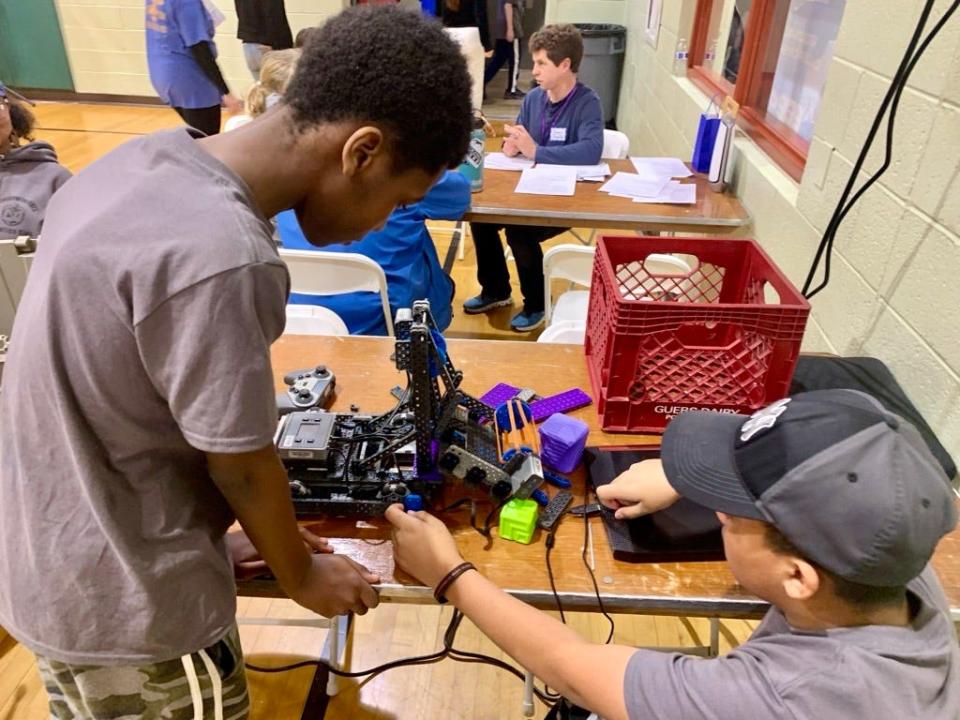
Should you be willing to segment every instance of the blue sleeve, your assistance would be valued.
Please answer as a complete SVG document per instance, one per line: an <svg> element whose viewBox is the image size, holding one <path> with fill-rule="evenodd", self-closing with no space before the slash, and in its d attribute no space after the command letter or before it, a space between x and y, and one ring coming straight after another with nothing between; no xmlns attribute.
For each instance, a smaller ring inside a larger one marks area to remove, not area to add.
<svg viewBox="0 0 960 720"><path fill-rule="evenodd" d="M190 47L199 43L212 41L212 21L203 5L201 0L183 0L176 4L176 29L185 47Z"/></svg>
<svg viewBox="0 0 960 720"><path fill-rule="evenodd" d="M533 133L529 124L532 120L530 111L532 91L524 97L517 119L517 124L522 125L532 136Z"/></svg>
<svg viewBox="0 0 960 720"><path fill-rule="evenodd" d="M577 119L576 141L562 146L537 146L535 159L537 163L569 165L593 165L600 162L603 148L603 131L604 127L602 109L599 100L595 95L591 95L588 101L581 106Z"/></svg>
<svg viewBox="0 0 960 720"><path fill-rule="evenodd" d="M469 180L458 171L446 171L439 181L431 188L418 205L420 211L425 219L431 219L458 220L470 206L471 193Z"/></svg>

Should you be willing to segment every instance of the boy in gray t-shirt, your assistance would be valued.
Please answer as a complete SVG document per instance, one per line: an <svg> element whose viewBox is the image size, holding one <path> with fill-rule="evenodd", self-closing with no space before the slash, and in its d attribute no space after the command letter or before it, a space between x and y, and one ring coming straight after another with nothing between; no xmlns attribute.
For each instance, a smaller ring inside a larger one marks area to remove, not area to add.
<svg viewBox="0 0 960 720"><path fill-rule="evenodd" d="M244 717L247 703L235 626L235 586L223 534L237 518L289 597L320 614L362 613L377 604L376 576L343 555L310 555L298 535L286 476L272 443L277 417L269 346L283 332L289 278L273 243L270 216L293 207L307 238L316 245L352 241L384 222L396 205L418 202L445 169L458 166L466 152L471 127L470 80L458 48L435 23L395 8L356 8L328 20L303 55L282 104L240 130L208 138L182 128L133 140L86 168L54 197L13 329L0 403L0 625L37 654L55 717Z"/></svg>
<svg viewBox="0 0 960 720"><path fill-rule="evenodd" d="M597 493L624 520L666 507L682 495L716 511L722 523L726 559L741 586L774 605L749 640L722 658L708 659L590 643L559 622L500 591L477 572L460 568L463 560L443 523L426 513L404 513L401 506L391 506L397 564L432 586L444 585L444 595L507 653L566 697L609 720L663 718L674 720L739 720L852 718L956 720L960 715L960 654L945 595L928 563L939 539L956 525L955 497L943 472L913 426L884 409L875 399L852 390L806 392L774 403L749 417L705 412L686 412L672 421L663 437L661 460L640 462Z"/></svg>

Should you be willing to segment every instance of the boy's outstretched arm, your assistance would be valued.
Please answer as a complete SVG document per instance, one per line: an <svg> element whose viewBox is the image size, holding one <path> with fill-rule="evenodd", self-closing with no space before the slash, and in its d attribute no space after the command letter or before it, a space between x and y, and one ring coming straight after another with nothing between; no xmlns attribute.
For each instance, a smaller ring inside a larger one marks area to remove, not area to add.
<svg viewBox="0 0 960 720"><path fill-rule="evenodd" d="M624 677L629 659L637 651L631 647L590 643L562 623L503 592L477 572L469 571L456 580L446 593L447 598L503 650L535 675L576 703L597 713L607 720L626 720L628 716L624 696ZM434 588L449 571L463 561L452 537L443 522L425 512L405 513L401 505L393 505L387 511L386 517L394 526L393 541L398 566Z"/></svg>
<svg viewBox="0 0 960 720"><path fill-rule="evenodd" d="M351 611L361 615L378 604L377 593L369 584L379 582L379 578L357 563L343 555L314 555L307 550L297 526L290 497L287 476L273 446L269 445L256 451L232 454L220 453L207 453L208 468L212 479L233 510L248 536L276 577L280 586L289 597L304 606L327 617Z"/></svg>

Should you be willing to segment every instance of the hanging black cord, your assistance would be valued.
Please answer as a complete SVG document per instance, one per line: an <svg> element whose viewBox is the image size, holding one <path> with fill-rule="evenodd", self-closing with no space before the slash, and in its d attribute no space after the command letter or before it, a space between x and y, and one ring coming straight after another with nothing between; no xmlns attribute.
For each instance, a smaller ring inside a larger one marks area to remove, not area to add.
<svg viewBox="0 0 960 720"><path fill-rule="evenodd" d="M605 617L609 624L609 632L604 644L610 644L613 638L615 631L615 623L613 619L606 610L599 589L594 572L587 559L589 539L589 524L588 513L583 512L584 527L583 546L581 554L582 561L590 577L594 590L600 612ZM586 509L589 499L589 490L585 486L583 500L583 505Z"/></svg>
<svg viewBox="0 0 960 720"><path fill-rule="evenodd" d="M814 290L809 290L823 255L832 244L831 240L837 229L839 216L847 202L848 198L889 105L896 94L896 89L900 82L923 32L923 28L932 9L934 0L928 0L889 87L874 118L873 122L855 163L853 171L840 197L821 240L803 288L803 294L809 298L821 290L829 280L829 270L825 268L826 279Z"/></svg>
<svg viewBox="0 0 960 720"><path fill-rule="evenodd" d="M809 300L829 284L833 244L837 230L846 215L863 194L888 168L892 160L893 134L896 114L901 96L908 79L920 57L945 24L960 5L960 0L953 3L917 48L917 44L934 4L934 0L927 0L926 4L899 67L883 100L836 208L824 233L803 287L803 293ZM890 113L886 135L885 159L883 164L857 192L848 203L847 200L889 105ZM824 260L824 278L815 289L809 289L822 259Z"/></svg>
<svg viewBox="0 0 960 720"><path fill-rule="evenodd" d="M556 587L554 575L551 562L551 555L555 542L555 535L565 513L562 513L547 533L545 544L546 548L545 555L545 561L549 582L560 617L561 622L566 624L566 619L561 600Z"/></svg>
<svg viewBox="0 0 960 720"><path fill-rule="evenodd" d="M461 611L455 609L448 625L444 633L442 649L434 653L391 661L366 670L349 672L332 667L326 660L306 660L287 665L272 667L259 666L249 663L245 664L246 669L254 672L267 673L282 673L306 667L324 666L332 675L348 678L371 677L395 668L436 663L448 657L457 662L480 663L488 664L511 673L524 681L525 677L523 672L502 660L482 654L456 650L453 646L457 632L464 617ZM534 686L534 693L540 701L548 705L556 700L556 696Z"/></svg>

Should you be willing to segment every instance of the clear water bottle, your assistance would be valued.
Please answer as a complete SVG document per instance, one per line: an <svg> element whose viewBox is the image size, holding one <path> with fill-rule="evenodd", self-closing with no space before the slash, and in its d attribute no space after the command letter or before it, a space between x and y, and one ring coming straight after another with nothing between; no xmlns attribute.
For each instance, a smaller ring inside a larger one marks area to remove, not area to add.
<svg viewBox="0 0 960 720"><path fill-rule="evenodd" d="M458 170L470 181L471 192L480 192L483 188L484 149L486 136L483 119L475 115L467 153Z"/></svg>
<svg viewBox="0 0 960 720"><path fill-rule="evenodd" d="M688 48L687 41L683 38L679 38L674 56L673 71L673 75L685 76L687 69Z"/></svg>

